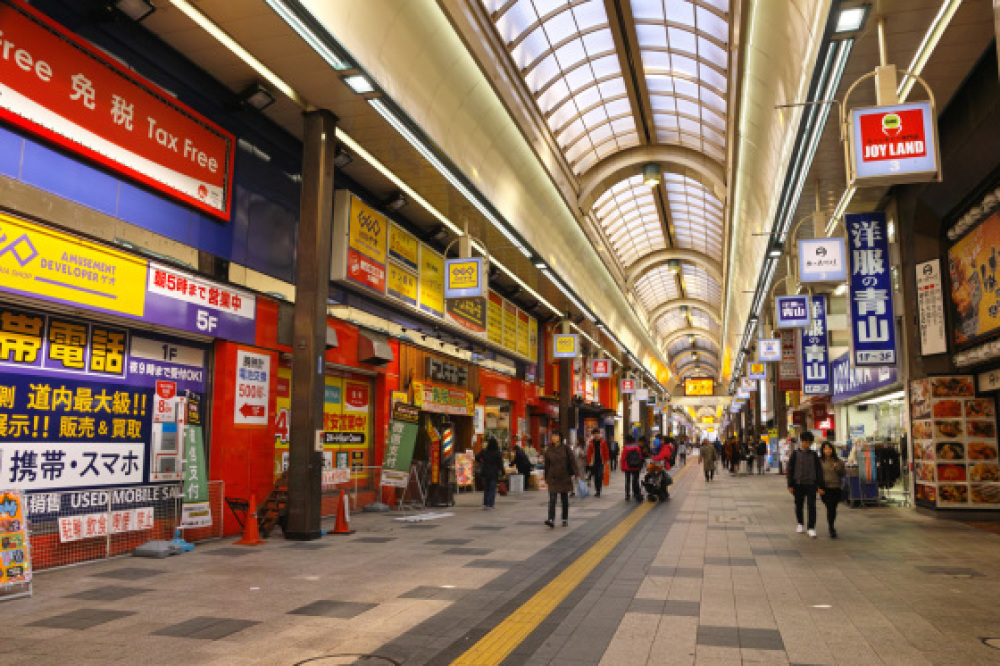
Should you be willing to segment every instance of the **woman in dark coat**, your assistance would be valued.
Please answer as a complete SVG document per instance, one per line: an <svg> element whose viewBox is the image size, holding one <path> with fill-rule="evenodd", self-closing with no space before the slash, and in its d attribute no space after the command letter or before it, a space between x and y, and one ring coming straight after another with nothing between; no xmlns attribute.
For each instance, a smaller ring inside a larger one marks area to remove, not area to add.
<svg viewBox="0 0 1000 666"><path fill-rule="evenodd" d="M550 528L554 527L555 511L557 496L561 499L562 509L562 523L565 527L568 523L569 492L573 489L574 477L579 477L579 471L577 467L576 458L566 445L562 444L560 434L552 433L550 446L545 450L544 459L545 478L549 493L548 518L545 522Z"/></svg>
<svg viewBox="0 0 1000 666"><path fill-rule="evenodd" d="M521 446L514 445L514 454L512 462L513 466L516 468L518 474L524 476L526 485L533 469L533 465Z"/></svg>
<svg viewBox="0 0 1000 666"><path fill-rule="evenodd" d="M481 466L480 474L482 481L484 492L483 502L484 510L492 510L495 505L498 478L504 467L503 458L499 450L498 442L494 437L490 437L486 447L477 454L476 460Z"/></svg>

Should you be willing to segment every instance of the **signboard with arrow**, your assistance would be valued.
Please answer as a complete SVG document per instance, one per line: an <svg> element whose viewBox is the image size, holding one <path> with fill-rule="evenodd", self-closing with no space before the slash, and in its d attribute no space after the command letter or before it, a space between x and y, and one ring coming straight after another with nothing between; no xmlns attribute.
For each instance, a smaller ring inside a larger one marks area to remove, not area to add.
<svg viewBox="0 0 1000 666"><path fill-rule="evenodd" d="M270 359L269 355L237 350L236 385L234 408L234 421L235 425L256 426L266 426L268 422Z"/></svg>

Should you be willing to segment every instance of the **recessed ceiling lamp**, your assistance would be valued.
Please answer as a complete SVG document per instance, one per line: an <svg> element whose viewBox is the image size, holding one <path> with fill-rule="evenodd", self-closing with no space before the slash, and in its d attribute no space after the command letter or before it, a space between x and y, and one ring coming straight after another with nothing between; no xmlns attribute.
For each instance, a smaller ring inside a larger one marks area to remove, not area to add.
<svg viewBox="0 0 1000 666"><path fill-rule="evenodd" d="M343 77L343 80L355 93L362 94L372 93L376 91L371 81L366 77L360 74L355 74Z"/></svg>
<svg viewBox="0 0 1000 666"><path fill-rule="evenodd" d="M239 100L240 104L254 109L258 111L261 111L273 104L275 99L269 90L258 82L254 82L242 90L239 95Z"/></svg>
<svg viewBox="0 0 1000 666"><path fill-rule="evenodd" d="M334 159L334 164L335 168L340 169L344 168L353 161L353 157L348 152L342 148L341 148L336 151Z"/></svg>
<svg viewBox="0 0 1000 666"><path fill-rule="evenodd" d="M661 181L661 168L659 164L653 163L648 163L643 166L643 180L644 184L650 187L656 187Z"/></svg>
<svg viewBox="0 0 1000 666"><path fill-rule="evenodd" d="M693 334L689 334L688 337L688 342L693 345L695 342L696 336Z"/></svg>
<svg viewBox="0 0 1000 666"><path fill-rule="evenodd" d="M676 275L681 272L681 261L678 259L669 259L667 262L667 268L669 272Z"/></svg>
<svg viewBox="0 0 1000 666"><path fill-rule="evenodd" d="M394 197L388 200L385 204L386 209L391 212L396 212L406 206L408 202L402 192L397 192Z"/></svg>
<svg viewBox="0 0 1000 666"><path fill-rule="evenodd" d="M114 4L117 9L137 23L142 21L156 11L155 6L147 0L115 0Z"/></svg>
<svg viewBox="0 0 1000 666"><path fill-rule="evenodd" d="M838 35L849 33L859 32L863 28L871 5L862 5L843 9L839 14L836 27L834 32Z"/></svg>

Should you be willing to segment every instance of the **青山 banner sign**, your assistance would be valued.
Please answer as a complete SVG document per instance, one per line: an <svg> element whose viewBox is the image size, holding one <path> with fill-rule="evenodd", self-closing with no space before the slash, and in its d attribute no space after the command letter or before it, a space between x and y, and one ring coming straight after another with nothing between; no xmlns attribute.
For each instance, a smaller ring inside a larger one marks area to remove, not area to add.
<svg viewBox="0 0 1000 666"><path fill-rule="evenodd" d="M486 261L483 257L473 258L447 259L445 263L445 299L460 298L473 298L486 297L488 289L486 285L487 279Z"/></svg>
<svg viewBox="0 0 1000 666"><path fill-rule="evenodd" d="M806 239L798 241L799 273L799 282L804 283L827 282L837 282L845 280L847 276L847 264L845 256L845 246L844 239L839 237L834 238Z"/></svg>
<svg viewBox="0 0 1000 666"><path fill-rule="evenodd" d="M593 378L605 378L610 377L610 360L606 359L596 359L592 361L592 367L591 374Z"/></svg>
<svg viewBox="0 0 1000 666"><path fill-rule="evenodd" d="M781 296L776 298L777 328L781 329L786 328L800 328L809 326L810 322L809 309L809 300L807 295L793 295L789 296Z"/></svg>
<svg viewBox="0 0 1000 666"><path fill-rule="evenodd" d="M848 142L848 160L855 186L861 187L870 185L921 182L939 180L940 166L937 145L937 128L933 108L928 100L914 103L892 106L855 109L851 111L850 138Z"/></svg>
<svg viewBox="0 0 1000 666"><path fill-rule="evenodd" d="M849 308L851 319L851 362L855 367L895 365L897 360L892 299L892 284L888 244L886 217L883 213L846 214L845 221L850 249L851 274L849 284Z"/></svg>
<svg viewBox="0 0 1000 666"><path fill-rule="evenodd" d="M578 354L578 335L574 334L557 334L553 336L553 354L554 358L576 358Z"/></svg>
<svg viewBox="0 0 1000 666"><path fill-rule="evenodd" d="M781 362L781 340L778 338L762 338L758 340L757 350L758 348L758 360L761 362Z"/></svg>
<svg viewBox="0 0 1000 666"><path fill-rule="evenodd" d="M51 20L17 0L0 0L0 30L4 38L4 71L0 84L0 117L63 148L225 221L229 220L235 140L232 135L179 102L171 95Z"/></svg>
<svg viewBox="0 0 1000 666"><path fill-rule="evenodd" d="M826 322L826 296L818 295L812 298L812 322L811 326L801 331L801 340L803 376L803 387L802 392L807 395L827 395L831 393L828 341Z"/></svg>

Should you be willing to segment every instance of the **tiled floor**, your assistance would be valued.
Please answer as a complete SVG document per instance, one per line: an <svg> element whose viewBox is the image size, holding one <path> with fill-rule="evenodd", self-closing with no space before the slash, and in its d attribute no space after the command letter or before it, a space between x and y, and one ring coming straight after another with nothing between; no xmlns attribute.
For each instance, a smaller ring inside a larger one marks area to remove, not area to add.
<svg viewBox="0 0 1000 666"><path fill-rule="evenodd" d="M499 498L495 512L482 512L480 495L462 494L450 515L420 523L401 523L392 516L358 513L351 524L357 534L292 545L278 537L257 548L236 547L232 539L197 546L195 553L156 561L123 559L37 574L34 598L0 603L0 628L6 664L246 664L351 663L355 655L376 655L405 664L445 664L456 658L574 562L637 506L624 502L619 472L600 498L573 502L569 527L544 527L546 498L537 492ZM507 664L962 664L1000 664L1000 653L983 642L1000 634L1000 535L919 515L907 508L842 509L838 541L830 540L823 525L818 540L794 533L790 500L780 477L718 477L709 485L693 468L677 480L669 504L655 507L586 577L507 657Z"/></svg>

